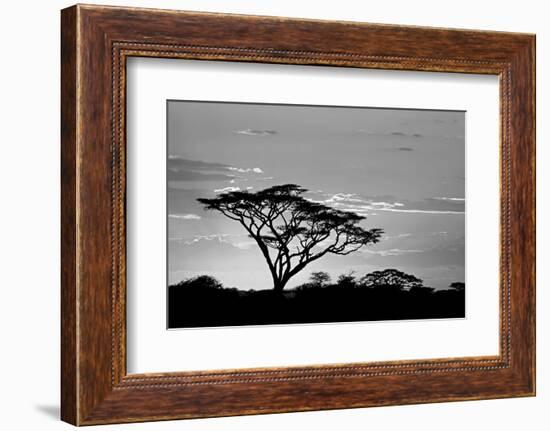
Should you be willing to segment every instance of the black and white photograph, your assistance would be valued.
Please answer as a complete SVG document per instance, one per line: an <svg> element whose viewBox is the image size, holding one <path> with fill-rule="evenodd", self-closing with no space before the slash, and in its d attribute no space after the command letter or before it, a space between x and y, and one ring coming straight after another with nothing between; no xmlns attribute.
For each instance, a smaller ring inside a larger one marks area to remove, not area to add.
<svg viewBox="0 0 550 431"><path fill-rule="evenodd" d="M214 327L277 324L293 324L465 317L465 111L456 111L169 100L167 106L167 240L168 328Z"/></svg>

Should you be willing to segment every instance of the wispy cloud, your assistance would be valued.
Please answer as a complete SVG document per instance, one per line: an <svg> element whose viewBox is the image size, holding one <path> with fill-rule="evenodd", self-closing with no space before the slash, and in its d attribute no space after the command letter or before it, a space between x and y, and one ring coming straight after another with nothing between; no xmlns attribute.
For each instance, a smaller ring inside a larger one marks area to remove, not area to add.
<svg viewBox="0 0 550 431"><path fill-rule="evenodd" d="M443 197L435 197L432 199L438 200L449 201L464 202L465 200L465 198L461 198Z"/></svg>
<svg viewBox="0 0 550 431"><path fill-rule="evenodd" d="M419 138L423 136L422 134L418 133L407 133L399 131L394 131L389 134L393 136L410 137Z"/></svg>
<svg viewBox="0 0 550 431"><path fill-rule="evenodd" d="M384 235L384 238L387 239L399 239L411 237L414 234L410 233L399 233L401 234L393 235Z"/></svg>
<svg viewBox="0 0 550 431"><path fill-rule="evenodd" d="M241 173L248 173L250 172L259 174L263 173L263 170L262 169L258 167L250 168L240 168L234 167L230 166L232 167L228 167L229 170Z"/></svg>
<svg viewBox="0 0 550 431"><path fill-rule="evenodd" d="M407 213L412 213L433 214L464 214L464 211L447 211L425 210L418 210L410 209L412 210L404 209L400 209L389 208L385 209L379 209L382 211L396 212Z"/></svg>
<svg viewBox="0 0 550 431"><path fill-rule="evenodd" d="M216 193L223 193L237 191L241 190L240 187L224 187L226 188L216 189L213 191Z"/></svg>
<svg viewBox="0 0 550 431"><path fill-rule="evenodd" d="M202 241L213 241L217 240L219 242L228 242L227 238L231 235L227 234L212 234L210 235L198 235L191 237L170 237L168 241L178 242L182 243L186 245L190 245Z"/></svg>
<svg viewBox="0 0 550 431"><path fill-rule="evenodd" d="M173 219L186 220L200 220L201 218L201 216L194 214L169 214L168 217Z"/></svg>
<svg viewBox="0 0 550 431"><path fill-rule="evenodd" d="M424 135L420 133L415 132L393 131L381 131L362 129L358 129L354 132L357 133L366 135L383 136L405 137L420 138L424 136Z"/></svg>
<svg viewBox="0 0 550 431"><path fill-rule="evenodd" d="M190 237L173 237L169 238L169 241L178 243L182 245L188 245L188 246L204 242L227 244L242 250L247 250L255 246L256 242L250 239L247 235L237 234L211 234L209 235L197 235Z"/></svg>
<svg viewBox="0 0 550 431"><path fill-rule="evenodd" d="M178 155L168 155L168 162L169 160L168 167L171 168L186 168L191 169L195 171L205 171L222 170L227 169L229 165L221 163L213 162L207 162L200 160L192 160L184 158Z"/></svg>
<svg viewBox="0 0 550 431"><path fill-rule="evenodd" d="M395 249L381 250L370 250L366 248L361 249L361 253L373 254L381 256L398 256L413 253L422 253L423 251L424 250L413 249L405 250L394 248Z"/></svg>
<svg viewBox="0 0 550 431"><path fill-rule="evenodd" d="M253 240L246 240L244 241L236 242L232 242L231 245L242 250L247 250L256 246L256 242Z"/></svg>
<svg viewBox="0 0 550 431"><path fill-rule="evenodd" d="M236 176L229 171L229 166L225 164L213 162L207 162L199 160L189 160L176 155L169 155L167 163L167 174L169 181L191 181L195 182L200 181L223 181L230 180Z"/></svg>
<svg viewBox="0 0 550 431"><path fill-rule="evenodd" d="M237 173L242 174L263 174L263 170L259 167L253 167L249 168L234 166L228 164L213 162L207 162L199 160L192 160L186 159L177 155L169 155L167 163L168 181L226 181L232 184L237 180L246 180L246 178L236 176Z"/></svg>
<svg viewBox="0 0 550 431"><path fill-rule="evenodd" d="M321 201L322 203L327 204L337 204L343 202L364 202L364 200L356 197L357 196L356 194L348 193L337 193L332 195L326 199Z"/></svg>
<svg viewBox="0 0 550 431"><path fill-rule="evenodd" d="M403 131L399 130L389 131L383 131L371 129L356 129L353 133L362 135L373 136L383 136L399 138L417 138L415 139L424 138L453 139L464 138L464 136L462 133L452 134L442 133L438 133L426 134L407 130ZM440 123L439 120L435 122ZM445 122L443 121L441 124Z"/></svg>
<svg viewBox="0 0 550 431"><path fill-rule="evenodd" d="M385 196L380 198L386 199L364 197L356 194L348 193L341 193L331 194L315 192L309 192L315 197L309 198L309 200L327 205L343 211L353 212L362 216L373 215L379 211L402 213L437 214L441 215L446 214L455 214L459 215L464 214L463 206L463 202L455 201L439 201L436 199L427 199L423 201L414 202L406 201L400 202L394 199L390 200L392 196Z"/></svg>
<svg viewBox="0 0 550 431"><path fill-rule="evenodd" d="M273 130L248 129L245 129L241 130L234 130L233 133L241 135L254 136L268 136L277 134L277 132Z"/></svg>

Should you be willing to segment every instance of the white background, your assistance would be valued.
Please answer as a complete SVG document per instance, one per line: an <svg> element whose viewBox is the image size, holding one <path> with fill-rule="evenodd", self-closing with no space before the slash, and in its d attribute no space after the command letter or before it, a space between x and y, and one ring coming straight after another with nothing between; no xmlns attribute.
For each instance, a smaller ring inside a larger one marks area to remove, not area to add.
<svg viewBox="0 0 550 431"><path fill-rule="evenodd" d="M0 400L3 406L0 421L2 428L13 430L39 429L44 430L71 429L58 421L59 375L59 9L71 3L52 0L47 2L32 1L3 3L1 26L3 47L0 86L2 112L0 172L2 188L2 209L0 216L1 288L0 314L2 333ZM538 365L538 397L532 398L318 412L99 427L95 429L194 430L224 430L333 429L362 430L366 429L461 430L487 427L500 430L546 430L550 421L550 342L549 295L544 291L550 281L550 271L543 265L550 260L550 231L546 220L550 220L550 195L546 188L550 180L550 151L546 144L550 128L544 120L550 117L549 67L550 31L545 3L539 0L478 2L467 0L445 4L439 1L409 1L361 2L350 0L319 2L290 0L240 1L209 0L185 1L121 1L115 4L197 10L365 21L387 23L532 32L537 32L538 194Z"/></svg>
<svg viewBox="0 0 550 431"><path fill-rule="evenodd" d="M499 218L499 85L497 76L395 71L388 71L281 65L263 65L142 58L128 62L128 111L127 128L128 210L127 221L128 373L340 363L474 356L494 356L498 355L499 299L499 226L496 222ZM423 321L361 322L318 325L276 325L248 327L166 330L166 165L166 99L221 100L225 101L318 104L428 109L452 109L466 111L466 251L467 315L465 319L438 319Z"/></svg>

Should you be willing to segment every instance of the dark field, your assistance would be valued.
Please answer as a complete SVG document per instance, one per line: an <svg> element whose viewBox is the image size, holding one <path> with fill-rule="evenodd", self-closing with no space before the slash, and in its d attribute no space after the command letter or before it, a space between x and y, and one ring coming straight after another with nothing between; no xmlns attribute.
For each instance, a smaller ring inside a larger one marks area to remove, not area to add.
<svg viewBox="0 0 550 431"><path fill-rule="evenodd" d="M233 288L225 288L213 278L206 276L200 276L169 287L169 297L168 324L169 328L181 328L258 325L365 321L444 318L465 318L465 296L463 283L453 283L449 289L437 291L429 287L417 286L406 288L396 285L364 286L351 277L342 277L335 283L319 284L309 283L292 289L281 291L270 290L244 291Z"/></svg>

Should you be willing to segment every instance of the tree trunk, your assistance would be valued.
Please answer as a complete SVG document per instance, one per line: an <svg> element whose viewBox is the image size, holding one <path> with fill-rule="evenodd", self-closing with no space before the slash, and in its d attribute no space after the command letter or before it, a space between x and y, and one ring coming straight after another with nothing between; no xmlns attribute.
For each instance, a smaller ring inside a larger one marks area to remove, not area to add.
<svg viewBox="0 0 550 431"><path fill-rule="evenodd" d="M277 292L282 292L284 288L288 281L288 279L284 279L280 280L274 280L273 290Z"/></svg>

